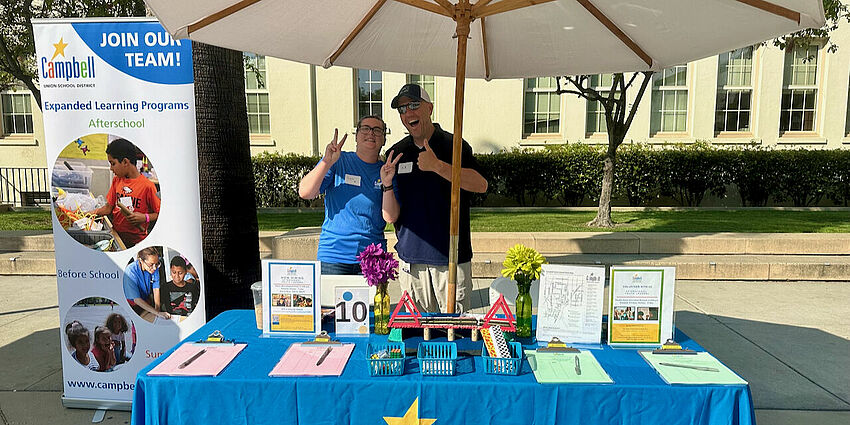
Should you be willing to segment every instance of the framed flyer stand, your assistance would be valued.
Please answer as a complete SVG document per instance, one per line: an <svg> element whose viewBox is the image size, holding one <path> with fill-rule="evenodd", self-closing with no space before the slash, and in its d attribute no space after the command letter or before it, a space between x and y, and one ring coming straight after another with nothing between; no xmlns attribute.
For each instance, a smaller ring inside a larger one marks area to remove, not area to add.
<svg viewBox="0 0 850 425"><path fill-rule="evenodd" d="M637 267L613 266L610 270L610 293L607 337L609 345L631 347L657 347L673 337L673 309L675 278L675 267Z"/></svg>
<svg viewBox="0 0 850 425"><path fill-rule="evenodd" d="M536 337L539 342L545 342L555 338L566 343L600 344L602 333L602 320L604 299L605 267L593 267L543 264L540 280Z"/></svg>
<svg viewBox="0 0 850 425"><path fill-rule="evenodd" d="M262 274L263 290L262 294L263 314L263 336L317 335L321 330L320 265L319 261L302 261L262 260Z"/></svg>

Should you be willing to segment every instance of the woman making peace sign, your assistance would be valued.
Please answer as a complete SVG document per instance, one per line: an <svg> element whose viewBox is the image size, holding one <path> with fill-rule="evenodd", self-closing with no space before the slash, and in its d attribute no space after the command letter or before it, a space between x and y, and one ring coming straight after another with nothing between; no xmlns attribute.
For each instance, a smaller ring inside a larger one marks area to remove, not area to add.
<svg viewBox="0 0 850 425"><path fill-rule="evenodd" d="M347 133L338 142L338 129L334 133L334 138L327 146L323 157L313 169L299 183L299 196L304 199L314 199L321 193L325 194L325 216L320 237L317 256L321 262L322 274L360 274L360 266L355 256L371 243L378 243L386 250L384 231L386 224L382 207L383 191L392 190L392 175L384 187L383 170L384 162L378 158L385 141L386 126L382 119L376 116L367 116L360 119L356 133L356 147L354 152L343 152L342 147L347 139Z"/></svg>

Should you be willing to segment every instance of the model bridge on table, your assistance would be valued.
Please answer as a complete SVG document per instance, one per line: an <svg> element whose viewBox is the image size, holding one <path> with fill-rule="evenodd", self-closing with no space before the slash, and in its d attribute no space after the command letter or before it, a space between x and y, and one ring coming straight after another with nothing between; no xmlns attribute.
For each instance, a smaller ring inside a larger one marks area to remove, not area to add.
<svg viewBox="0 0 850 425"><path fill-rule="evenodd" d="M506 332L515 332L515 318L502 294L483 317L484 318L454 313L420 313L406 290L400 300L392 314L387 326L391 328L420 328L424 330L424 340L430 339L429 329L468 329L472 331L471 337L473 341L477 340L477 334L480 329L498 325Z"/></svg>

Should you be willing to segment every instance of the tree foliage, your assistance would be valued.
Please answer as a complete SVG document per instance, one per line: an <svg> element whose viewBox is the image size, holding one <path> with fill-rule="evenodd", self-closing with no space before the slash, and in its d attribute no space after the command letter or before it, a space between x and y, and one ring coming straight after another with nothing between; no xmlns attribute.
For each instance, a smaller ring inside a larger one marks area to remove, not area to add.
<svg viewBox="0 0 850 425"><path fill-rule="evenodd" d="M839 0L823 0L826 24L822 28L814 29L807 29L799 31L774 39L773 44L781 49L800 47L805 48L814 43L824 42L828 52L833 53L837 51L839 46L828 37L832 31L836 30L841 22L850 23L850 7Z"/></svg>
<svg viewBox="0 0 850 425"><path fill-rule="evenodd" d="M31 91L40 108L41 102L36 63L34 59L35 53L32 19L41 18L99 17L145 16L146 10L144 0L0 0L0 90L13 86L17 80L23 84Z"/></svg>

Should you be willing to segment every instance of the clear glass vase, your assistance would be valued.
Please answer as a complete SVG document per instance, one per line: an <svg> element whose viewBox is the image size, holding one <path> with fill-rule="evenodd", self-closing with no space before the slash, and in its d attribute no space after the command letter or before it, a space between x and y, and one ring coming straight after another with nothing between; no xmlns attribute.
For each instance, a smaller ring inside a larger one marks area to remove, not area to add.
<svg viewBox="0 0 850 425"><path fill-rule="evenodd" d="M531 284L530 280L521 279L517 281L518 294L515 305L516 311L516 336L522 338L529 338L532 334L532 297L530 294L530 288Z"/></svg>
<svg viewBox="0 0 850 425"><path fill-rule="evenodd" d="M387 327L390 317L390 298L387 291L387 284L379 284L374 299L374 333L377 334L384 335L389 334L389 328Z"/></svg>

